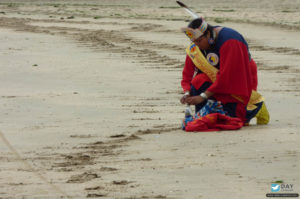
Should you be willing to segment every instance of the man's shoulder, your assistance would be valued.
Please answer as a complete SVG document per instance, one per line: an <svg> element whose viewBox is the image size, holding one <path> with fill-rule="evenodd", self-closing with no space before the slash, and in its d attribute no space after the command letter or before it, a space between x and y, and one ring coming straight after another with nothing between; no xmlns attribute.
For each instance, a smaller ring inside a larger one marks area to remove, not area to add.
<svg viewBox="0 0 300 199"><path fill-rule="evenodd" d="M221 29L218 36L218 40L219 46L221 46L226 42L232 40L240 41L241 42L247 45L246 41L245 40L241 34L237 31L231 28L225 27L223 27L222 30Z"/></svg>
<svg viewBox="0 0 300 199"><path fill-rule="evenodd" d="M240 33L235 30L231 28L225 27L223 27L219 33L219 38L223 40L235 39L239 39L243 36Z"/></svg>

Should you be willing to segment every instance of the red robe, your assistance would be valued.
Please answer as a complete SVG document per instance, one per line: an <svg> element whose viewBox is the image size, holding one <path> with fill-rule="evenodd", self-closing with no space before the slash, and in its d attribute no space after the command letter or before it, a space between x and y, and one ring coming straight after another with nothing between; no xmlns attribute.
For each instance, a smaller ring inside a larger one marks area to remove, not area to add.
<svg viewBox="0 0 300 199"><path fill-rule="evenodd" d="M207 90L211 92L215 93L213 97L217 100L222 102L222 104L233 103L237 104L235 112L235 115L241 119L245 122L246 120L246 108L251 95L251 91L257 89L257 68L255 63L252 58L250 62L249 60L248 48L245 42L235 39L231 39L225 38L225 41L222 42L218 49L219 59L219 71L216 80ZM205 74L199 73L194 77L194 73L196 68L194 64L191 59L187 55L186 59L185 66L182 73L182 79L181 84L184 91L190 91L192 85L198 90L204 82L211 82L209 78ZM244 101L242 102L231 96L236 95L240 97Z"/></svg>

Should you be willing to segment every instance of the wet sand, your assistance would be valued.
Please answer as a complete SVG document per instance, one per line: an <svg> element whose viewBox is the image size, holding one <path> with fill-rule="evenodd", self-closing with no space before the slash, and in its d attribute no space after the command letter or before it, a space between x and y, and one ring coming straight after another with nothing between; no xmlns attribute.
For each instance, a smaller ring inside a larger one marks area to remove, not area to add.
<svg viewBox="0 0 300 199"><path fill-rule="evenodd" d="M244 198L266 198L265 194L271 192L271 182L280 181L294 185L294 192L300 193L299 154L300 100L300 42L299 31L300 25L299 2L264 1L242 2L214 2L203 1L203 8L192 6L198 13L203 14L210 23L235 28L244 35L249 44L252 55L258 64L259 90L265 97L271 116L271 123L266 126L256 126L254 120L250 126L237 131L186 133L180 130L184 107L178 102L182 94L180 85L181 73L185 56L185 48L189 43L187 39L179 30L191 18L172 1L115 1L24 1L0 2L0 41L1 79L0 94L0 136L0 198L190 198ZM185 2L191 6L198 1Z"/></svg>

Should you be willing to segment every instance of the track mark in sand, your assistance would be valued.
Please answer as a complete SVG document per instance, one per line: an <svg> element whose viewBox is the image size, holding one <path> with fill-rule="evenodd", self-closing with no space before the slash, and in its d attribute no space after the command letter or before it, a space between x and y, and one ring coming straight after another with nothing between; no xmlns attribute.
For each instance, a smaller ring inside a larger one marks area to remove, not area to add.
<svg viewBox="0 0 300 199"><path fill-rule="evenodd" d="M123 180L120 181L113 181L112 184L117 185L127 185L134 182L131 181Z"/></svg>
<svg viewBox="0 0 300 199"><path fill-rule="evenodd" d="M73 153L75 154L66 155L62 155L63 159L63 161L61 162L57 162L51 167L54 168L55 168L80 167L87 165L89 165L93 164L95 157L93 157L93 156L81 153ZM71 168L70 171L72 170ZM62 170L65 171L67 170Z"/></svg>
<svg viewBox="0 0 300 199"><path fill-rule="evenodd" d="M88 193L86 197L89 198L96 198L101 197L105 197L109 194L101 194L93 193L89 193L89 195Z"/></svg>
<svg viewBox="0 0 300 199"><path fill-rule="evenodd" d="M98 174L90 172L84 172L84 173L76 175L71 176L67 182L65 183L82 183L93 180L93 179L100 178L100 176Z"/></svg>
<svg viewBox="0 0 300 199"><path fill-rule="evenodd" d="M140 196L136 196L123 198L124 199L174 199L176 198L170 197L168 197L163 195L149 196L144 195Z"/></svg>
<svg viewBox="0 0 300 199"><path fill-rule="evenodd" d="M110 136L110 138L117 138L126 137L126 135L122 134L118 134Z"/></svg>
<svg viewBox="0 0 300 199"><path fill-rule="evenodd" d="M300 82L300 77L295 77L293 78L289 78L287 81L290 83L296 83Z"/></svg>
<svg viewBox="0 0 300 199"><path fill-rule="evenodd" d="M102 190L105 188L101 186L97 186L95 187L88 187L84 189L88 191L97 190Z"/></svg>
<svg viewBox="0 0 300 199"><path fill-rule="evenodd" d="M35 175L43 182L51 187L51 189L57 193L58 194L62 195L62 196L67 198L71 198L71 197L57 186L51 183L38 171L31 166L17 151L10 143L6 138L2 132L0 130L0 137L4 143L15 156L19 161L23 163L23 164L29 172L31 172Z"/></svg>
<svg viewBox="0 0 300 199"><path fill-rule="evenodd" d="M99 186L95 186L97 187L89 187L85 188L85 192L86 191L89 193L85 196L88 198L92 198L105 197L109 194L105 193L100 193L106 189L104 188L106 187ZM100 190L101 192L99 192Z"/></svg>
<svg viewBox="0 0 300 199"><path fill-rule="evenodd" d="M258 62L256 61L257 66L259 70L275 71L277 72L280 71L286 71L290 69L292 67L288 66L269 66L266 64L262 62Z"/></svg>
<svg viewBox="0 0 300 199"><path fill-rule="evenodd" d="M176 65L175 68L177 68L178 63L181 63L181 61L176 59L171 58L165 55L160 55L156 50L162 49L173 50L179 52L183 51L185 49L180 46L164 44L157 44L153 42L141 40L134 39L129 37L125 35L119 31L111 31L99 30L84 34L82 33L76 35L75 39L82 43L86 45L90 45L90 47L97 47L101 48L105 47L105 49L111 52L118 53L126 55L126 57L131 56L135 60L136 60L140 63L158 63L167 66L172 66Z"/></svg>
<svg viewBox="0 0 300 199"><path fill-rule="evenodd" d="M266 64L262 62L256 62L257 64L258 70L263 70L277 73L290 74L293 76L288 75L286 78L282 78L284 79L283 83L280 84L280 86L288 86L287 88L283 89L273 89L272 92L300 92L300 89L297 87L300 87L300 75L299 77L300 70L291 66L284 65L282 66L269 66Z"/></svg>
<svg viewBox="0 0 300 199"><path fill-rule="evenodd" d="M138 135L153 134L159 134L175 131L180 129L179 127L177 128L171 127L169 128L157 129L153 129L139 130L134 134Z"/></svg>
<svg viewBox="0 0 300 199"><path fill-rule="evenodd" d="M240 176L240 173L235 171L225 171L224 175L233 175Z"/></svg>
<svg viewBox="0 0 300 199"><path fill-rule="evenodd" d="M76 135L70 135L70 138L88 138L97 137L94 135L89 135L91 134L85 135L78 135L74 134Z"/></svg>
<svg viewBox="0 0 300 199"><path fill-rule="evenodd" d="M297 68L290 66L285 65L281 66L277 66L269 65L265 63L256 61L258 69L258 70L273 71L277 73L283 73L287 74L289 73L293 74L294 77L290 77L285 80L288 84L289 88L283 89L275 89L271 91L273 92L299 92L299 90L298 86L300 86L299 81L294 81L299 79L299 74L300 70ZM268 51L280 54L281 55L291 55L295 56L300 55L300 51L299 49L284 47L279 47L277 48L258 44L256 41L251 41L251 39L249 43L250 49L261 51ZM293 86L296 88L291 88L289 87Z"/></svg>
<svg viewBox="0 0 300 199"><path fill-rule="evenodd" d="M128 159L123 161L126 162L141 162L139 161L145 162L149 162L153 160L150 158L140 158L138 159Z"/></svg>
<svg viewBox="0 0 300 199"><path fill-rule="evenodd" d="M129 30L139 32L145 32L145 31L147 32L157 30L161 30L163 27L163 25L154 24L150 23L147 23L143 24L137 24L130 28Z"/></svg>
<svg viewBox="0 0 300 199"><path fill-rule="evenodd" d="M102 167L101 166L100 171L106 172L117 171L118 169L110 167Z"/></svg>
<svg viewBox="0 0 300 199"><path fill-rule="evenodd" d="M270 51L276 53L287 55L300 55L300 50L298 49L287 47L273 47L265 45L260 44L256 41L248 39L247 39L249 46L250 50L265 51Z"/></svg>
<svg viewBox="0 0 300 199"><path fill-rule="evenodd" d="M182 46L163 43L156 43L154 42L136 39L128 36L121 31L112 30L110 31L104 30L100 30L94 31L85 29L65 27L58 27L54 26L50 27L43 27L31 25L30 24L31 21L38 22L38 20L27 19L11 18L0 17L0 23L3 27L7 27L12 28L18 31L22 31L38 33L51 34L60 34L64 36L71 37L78 41L79 44L93 49L100 49L111 52L123 54L127 57L129 55L135 60L141 63L150 63L163 65L167 68L178 68L178 63L182 63L182 60L178 60L165 55L160 55L157 51L162 49L175 51L180 52L184 51L184 47Z"/></svg>
<svg viewBox="0 0 300 199"><path fill-rule="evenodd" d="M117 150L124 146L129 141L141 139L138 136L133 134L134 135L126 136L116 137L111 140L105 142L99 141L91 143L80 145L72 148L75 150L79 150L79 152L69 154L65 154L53 155L53 163L50 168L59 171L66 172L75 171L80 169L84 169L87 166L96 164L96 159L100 157L104 158L105 157L110 157L117 156L122 152ZM102 167L102 171L117 171L113 168L109 169L109 167Z"/></svg>
<svg viewBox="0 0 300 199"><path fill-rule="evenodd" d="M130 120L148 120L146 121L155 120L161 120L160 116L159 118L133 118Z"/></svg>
<svg viewBox="0 0 300 199"><path fill-rule="evenodd" d="M141 103L141 104L126 105L122 105L122 107L156 107L160 105L150 104Z"/></svg>
<svg viewBox="0 0 300 199"><path fill-rule="evenodd" d="M159 113L162 111L158 111L151 109L153 110L133 110L133 113Z"/></svg>
<svg viewBox="0 0 300 199"><path fill-rule="evenodd" d="M114 156L119 156L122 152L123 147L128 145L128 142L141 139L139 136L147 134L158 134L171 132L180 128L174 128L163 126L156 126L155 129L140 130L126 137L125 134L120 134L121 136L118 135L107 141L99 141L81 145L81 146L74 147L74 150L78 150L80 151L75 153L69 154L57 154L49 156L53 161L52 165L50 165L50 170L55 170L59 172L68 172L81 171L91 165L98 164L103 165L100 169L101 172L118 172L119 169L105 166L105 161L107 158L109 159ZM68 179L67 183L83 183L100 177L97 173L93 173L87 170L86 172L72 176ZM137 160L140 161L151 161L151 159L147 158ZM102 163L97 162L101 158ZM49 162L49 159L46 160Z"/></svg>
<svg viewBox="0 0 300 199"><path fill-rule="evenodd" d="M8 99L17 98L17 96L1 96L1 98L7 98Z"/></svg>

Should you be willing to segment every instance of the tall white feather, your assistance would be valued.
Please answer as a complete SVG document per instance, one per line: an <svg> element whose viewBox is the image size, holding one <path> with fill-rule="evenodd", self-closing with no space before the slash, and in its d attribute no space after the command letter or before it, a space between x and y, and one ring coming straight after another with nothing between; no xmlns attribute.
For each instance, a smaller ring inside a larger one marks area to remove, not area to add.
<svg viewBox="0 0 300 199"><path fill-rule="evenodd" d="M194 18L199 18L199 17L196 13L191 10L187 8L183 8Z"/></svg>
<svg viewBox="0 0 300 199"><path fill-rule="evenodd" d="M192 15L193 18L199 18L198 14L196 13L184 4L180 1L175 1L183 8L191 15Z"/></svg>

